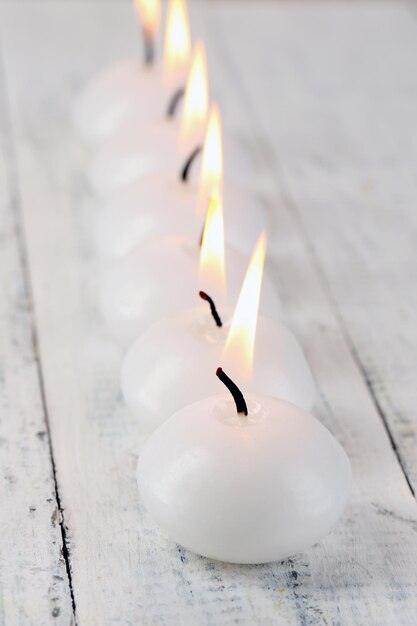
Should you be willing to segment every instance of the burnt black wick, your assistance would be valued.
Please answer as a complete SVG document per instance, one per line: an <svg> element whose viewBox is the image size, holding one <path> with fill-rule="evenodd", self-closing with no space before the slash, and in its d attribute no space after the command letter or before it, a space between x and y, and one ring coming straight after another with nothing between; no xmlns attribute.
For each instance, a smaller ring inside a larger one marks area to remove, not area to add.
<svg viewBox="0 0 417 626"><path fill-rule="evenodd" d="M197 146L192 152L185 162L183 167L180 173L180 177L183 182L187 182L192 164L201 151L202 150L202 146Z"/></svg>
<svg viewBox="0 0 417 626"><path fill-rule="evenodd" d="M154 41L152 36L149 32L144 29L143 31L144 53L144 64L148 67L153 65L155 60L155 50Z"/></svg>
<svg viewBox="0 0 417 626"><path fill-rule="evenodd" d="M216 371L216 375L223 384L227 387L234 399L236 407L237 413L243 415L248 416L248 411L246 402L242 393L237 386L223 371L220 366Z"/></svg>
<svg viewBox="0 0 417 626"><path fill-rule="evenodd" d="M216 324L218 327L222 327L222 322L220 317L215 306L214 302L210 296L206 293L202 291L199 291L199 297L208 302L210 307L211 313L214 319Z"/></svg>
<svg viewBox="0 0 417 626"><path fill-rule="evenodd" d="M175 114L179 103L183 97L185 92L185 88L181 86L173 93L169 101L166 113L167 117L170 118L174 117Z"/></svg>

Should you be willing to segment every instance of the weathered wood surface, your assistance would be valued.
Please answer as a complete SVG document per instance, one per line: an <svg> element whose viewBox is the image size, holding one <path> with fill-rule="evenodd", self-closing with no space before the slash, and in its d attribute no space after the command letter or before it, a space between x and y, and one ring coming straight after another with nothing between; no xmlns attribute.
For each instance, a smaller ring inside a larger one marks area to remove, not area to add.
<svg viewBox="0 0 417 626"><path fill-rule="evenodd" d="M138 499L134 472L141 441L136 422L123 407L117 383L121 350L108 339L99 323L95 303L95 266L89 250L88 219L95 203L82 179L83 157L68 122L69 106L83 81L101 66L137 50L130 6L106 2L5 4L1 6L1 34L19 177L20 210L12 215L27 237L21 239L32 286L42 375L77 624L83 625L126 624L157 625L300 624L414 624L417 611L417 506L405 475L414 484L415 451L410 443L416 425L412 383L415 334L412 323L414 265L409 261L413 232L413 160L415 153L411 112L416 105L417 23L405 3L195 3L192 12L193 31L207 40L213 91L222 104L227 132L251 158L259 192L271 215L270 254L287 321L302 341L320 389L320 402L316 412L348 450L354 467L354 487L348 512L333 533L313 549L284 563L253 567L233 566L202 559L173 545L149 520ZM32 616L26 599L27 620L3 611L3 623L47 623L36 611L48 594L48 576L54 566L61 571L61 623L71 623L71 608L64 563L58 559L61 534L46 515L37 517L32 551L48 558L49 570L29 577L37 592ZM18 354L6 345L7 369L13 371L20 398L38 408L40 426L24 422L15 437L18 447L32 431L45 430L38 375L30 337L30 314L26 311L18 330L25 336ZM38 456L28 478L55 497L48 449ZM13 495L13 507L2 508L3 527L23 521L18 509L36 490L30 482ZM1 588L3 607L8 600L4 579L28 575L24 562L5 560L2 537ZM14 286L23 280L15 247L3 264L1 278ZM24 469L32 448L19 447ZM22 553L27 548L22 531ZM33 480L42 471L45 479Z"/></svg>
<svg viewBox="0 0 417 626"><path fill-rule="evenodd" d="M0 624L71 624L72 607L63 548L62 530L51 455L47 418L33 324L32 303L25 256L24 234L21 229L20 214L19 180L14 156L4 79L0 83L0 503Z"/></svg>

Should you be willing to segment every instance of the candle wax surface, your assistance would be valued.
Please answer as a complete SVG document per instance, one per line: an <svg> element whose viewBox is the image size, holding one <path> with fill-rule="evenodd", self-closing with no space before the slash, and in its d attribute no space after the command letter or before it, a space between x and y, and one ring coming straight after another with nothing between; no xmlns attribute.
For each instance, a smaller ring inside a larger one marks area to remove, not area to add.
<svg viewBox="0 0 417 626"><path fill-rule="evenodd" d="M183 237L172 235L161 238L155 238L136 248L129 254L102 271L99 288L100 310L109 332L123 344L127 346L157 320L185 308L193 308L199 300L198 292L201 288L198 277L200 249L198 245L193 246ZM227 302L235 306L242 284L246 268L247 257L227 245L226 252ZM280 308L277 294L266 273L264 277L261 307L262 311L274 318L278 318ZM218 298L216 303L219 307L226 303Z"/></svg>
<svg viewBox="0 0 417 626"><path fill-rule="evenodd" d="M202 147L204 139L204 128L196 130L186 146L179 146L179 114L172 118L161 115L145 124L136 114L125 119L116 132L102 142L96 151L92 154L87 174L90 183L96 194L107 199L108 195L139 179L154 173L162 174L168 170L175 179L182 170L185 162L196 147ZM224 150L225 168L228 178L247 188L254 184L255 177L251 169L251 163L245 152L231 139L226 136L224 140ZM193 163L190 171L193 177L200 168L201 156L200 154ZM155 110L161 110L155 106Z"/></svg>
<svg viewBox="0 0 417 626"><path fill-rule="evenodd" d="M181 155L177 145L178 128L171 118L161 118L157 122L144 127L142 124L129 126L123 125L122 129L104 144L101 148L93 154L87 173L90 184L97 195L105 197L138 178L143 177L155 172L168 170L179 174L188 155Z"/></svg>
<svg viewBox="0 0 417 626"><path fill-rule="evenodd" d="M98 254L104 258L121 258L137 245L143 243L150 237L167 235L174 233L186 236L190 241L199 241L202 232L206 206L197 206L204 203L198 200L198 186L193 180L185 183L171 173L151 175L135 182L114 193L107 203L98 209L94 226L94 245ZM250 193L227 179L224 186L224 203L225 239L227 243L246 254L250 255L260 232L266 229L266 218L264 210Z"/></svg>
<svg viewBox="0 0 417 626"><path fill-rule="evenodd" d="M149 514L175 542L203 556L232 563L261 563L284 559L305 550L324 537L334 526L345 508L351 484L351 471L348 457L338 442L320 422L304 411L284 401L260 395L247 394L249 416L237 416L233 400L228 396L211 397L181 409L150 436L139 457L137 474L140 494Z"/></svg>
<svg viewBox="0 0 417 626"><path fill-rule="evenodd" d="M137 125L145 126L155 121L164 115L164 107L169 97L164 89L161 68L157 66L145 66L139 58L124 60L104 70L89 82L76 99L73 112L74 123L78 131L85 141L93 145L112 137L120 130L129 116L133 115Z"/></svg>
<svg viewBox="0 0 417 626"><path fill-rule="evenodd" d="M154 324L132 344L123 362L121 376L121 386L128 408L136 415L143 431L152 431L182 407L217 393L219 389L219 382L213 374L218 366L223 365L221 356L229 329L232 311L229 307L218 311L223 322L223 327L217 327L207 304L197 308L181 311ZM253 379L244 389L253 390L266 395L283 399L308 410L312 407L315 396L315 388L311 372L298 341L286 327L269 318L260 315L257 326L253 373ZM228 368L227 373L234 379L233 372Z"/></svg>

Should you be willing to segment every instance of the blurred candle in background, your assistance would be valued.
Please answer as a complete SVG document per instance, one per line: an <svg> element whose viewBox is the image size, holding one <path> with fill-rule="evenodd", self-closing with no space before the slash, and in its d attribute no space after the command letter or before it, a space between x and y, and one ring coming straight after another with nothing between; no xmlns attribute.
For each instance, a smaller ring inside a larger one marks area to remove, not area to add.
<svg viewBox="0 0 417 626"><path fill-rule="evenodd" d="M223 194L226 243L249 255L253 249L258 233L266 228L265 212L251 193L223 176L223 146L221 118L219 107L214 103L211 107L202 156L195 175L185 185L178 172L168 171L146 176L114 192L103 206L99 206L93 224L93 237L96 251L102 259L120 258L137 245L144 242L150 237L176 233L184 236L193 244L200 240L209 199L214 190Z"/></svg>
<svg viewBox="0 0 417 626"><path fill-rule="evenodd" d="M131 130L133 124L138 130L164 117L173 101L177 104L168 118L173 121L180 103L189 64L191 44L188 14L185 0L169 0L165 24L163 63L162 69L156 55L156 49L160 20L160 0L135 0L135 4L142 26L145 53L143 62L138 59L129 59L116 64L105 70L88 84L75 102L74 117L76 126L83 137L93 145L97 145L121 131L126 123Z"/></svg>
<svg viewBox="0 0 417 626"><path fill-rule="evenodd" d="M103 268L100 283L100 309L104 320L110 333L126 346L135 339L156 321L181 309L194 307L199 283L199 262L200 248L198 242L192 244L183 237L172 234L154 238L138 246L117 262ZM217 298L220 305L226 302L233 305L236 301L244 275L246 260L244 255L230 246L226 246L225 253L226 265L227 293L226 298L217 292L212 296ZM213 196L211 200L211 210L207 212L205 230L217 229L214 235L208 238L215 248L212 254L221 254L223 237L219 231L219 225L223 223L223 217L220 222L215 216L223 211L220 196ZM266 280L263 306L272 317L277 317L279 310L278 296L272 285Z"/></svg>
<svg viewBox="0 0 417 626"><path fill-rule="evenodd" d="M166 115L160 117L156 123L136 124L135 120L125 124L107 141L102 144L99 150L92 156L88 173L90 183L97 194L104 196L128 184L134 180L154 172L162 172L168 170L180 176L192 157L200 150L203 143L209 106L208 74L206 56L204 44L199 40L194 49L181 112L179 130Z"/></svg>

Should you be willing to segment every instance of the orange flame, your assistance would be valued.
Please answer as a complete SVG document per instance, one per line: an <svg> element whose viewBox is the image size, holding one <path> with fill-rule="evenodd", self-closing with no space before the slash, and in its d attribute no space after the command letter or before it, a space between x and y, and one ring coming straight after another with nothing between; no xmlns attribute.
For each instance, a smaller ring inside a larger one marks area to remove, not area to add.
<svg viewBox="0 0 417 626"><path fill-rule="evenodd" d="M144 31L153 38L154 40L158 32L160 23L161 8L161 4L160 0L134 0L135 8L139 16Z"/></svg>
<svg viewBox="0 0 417 626"><path fill-rule="evenodd" d="M184 80L188 66L191 48L189 18L185 0L169 0L167 11L166 20L164 46L163 73L164 83L166 87L170 89L176 87Z"/></svg>
<svg viewBox="0 0 417 626"><path fill-rule="evenodd" d="M206 54L203 42L199 41L195 46L185 92L181 120L179 139L179 146L182 154L187 154L197 146L202 140L204 134L208 109L208 103L209 99L208 90L208 76Z"/></svg>
<svg viewBox="0 0 417 626"><path fill-rule="evenodd" d="M266 235L264 231L259 237L251 257L236 307L223 354L223 358L225 370L233 375L241 382L249 382L252 376L255 339L263 272L266 250Z"/></svg>
<svg viewBox="0 0 417 626"><path fill-rule="evenodd" d="M200 289L204 291L218 303L224 301L226 293L225 262L224 226L223 217L223 209L221 200L219 194L213 193L210 199L204 226L200 255L199 284Z"/></svg>
<svg viewBox="0 0 417 626"><path fill-rule="evenodd" d="M199 202L206 204L214 189L215 190L223 190L223 150L222 133L221 116L219 108L217 104L213 103L211 107L207 127L203 151L199 191Z"/></svg>

